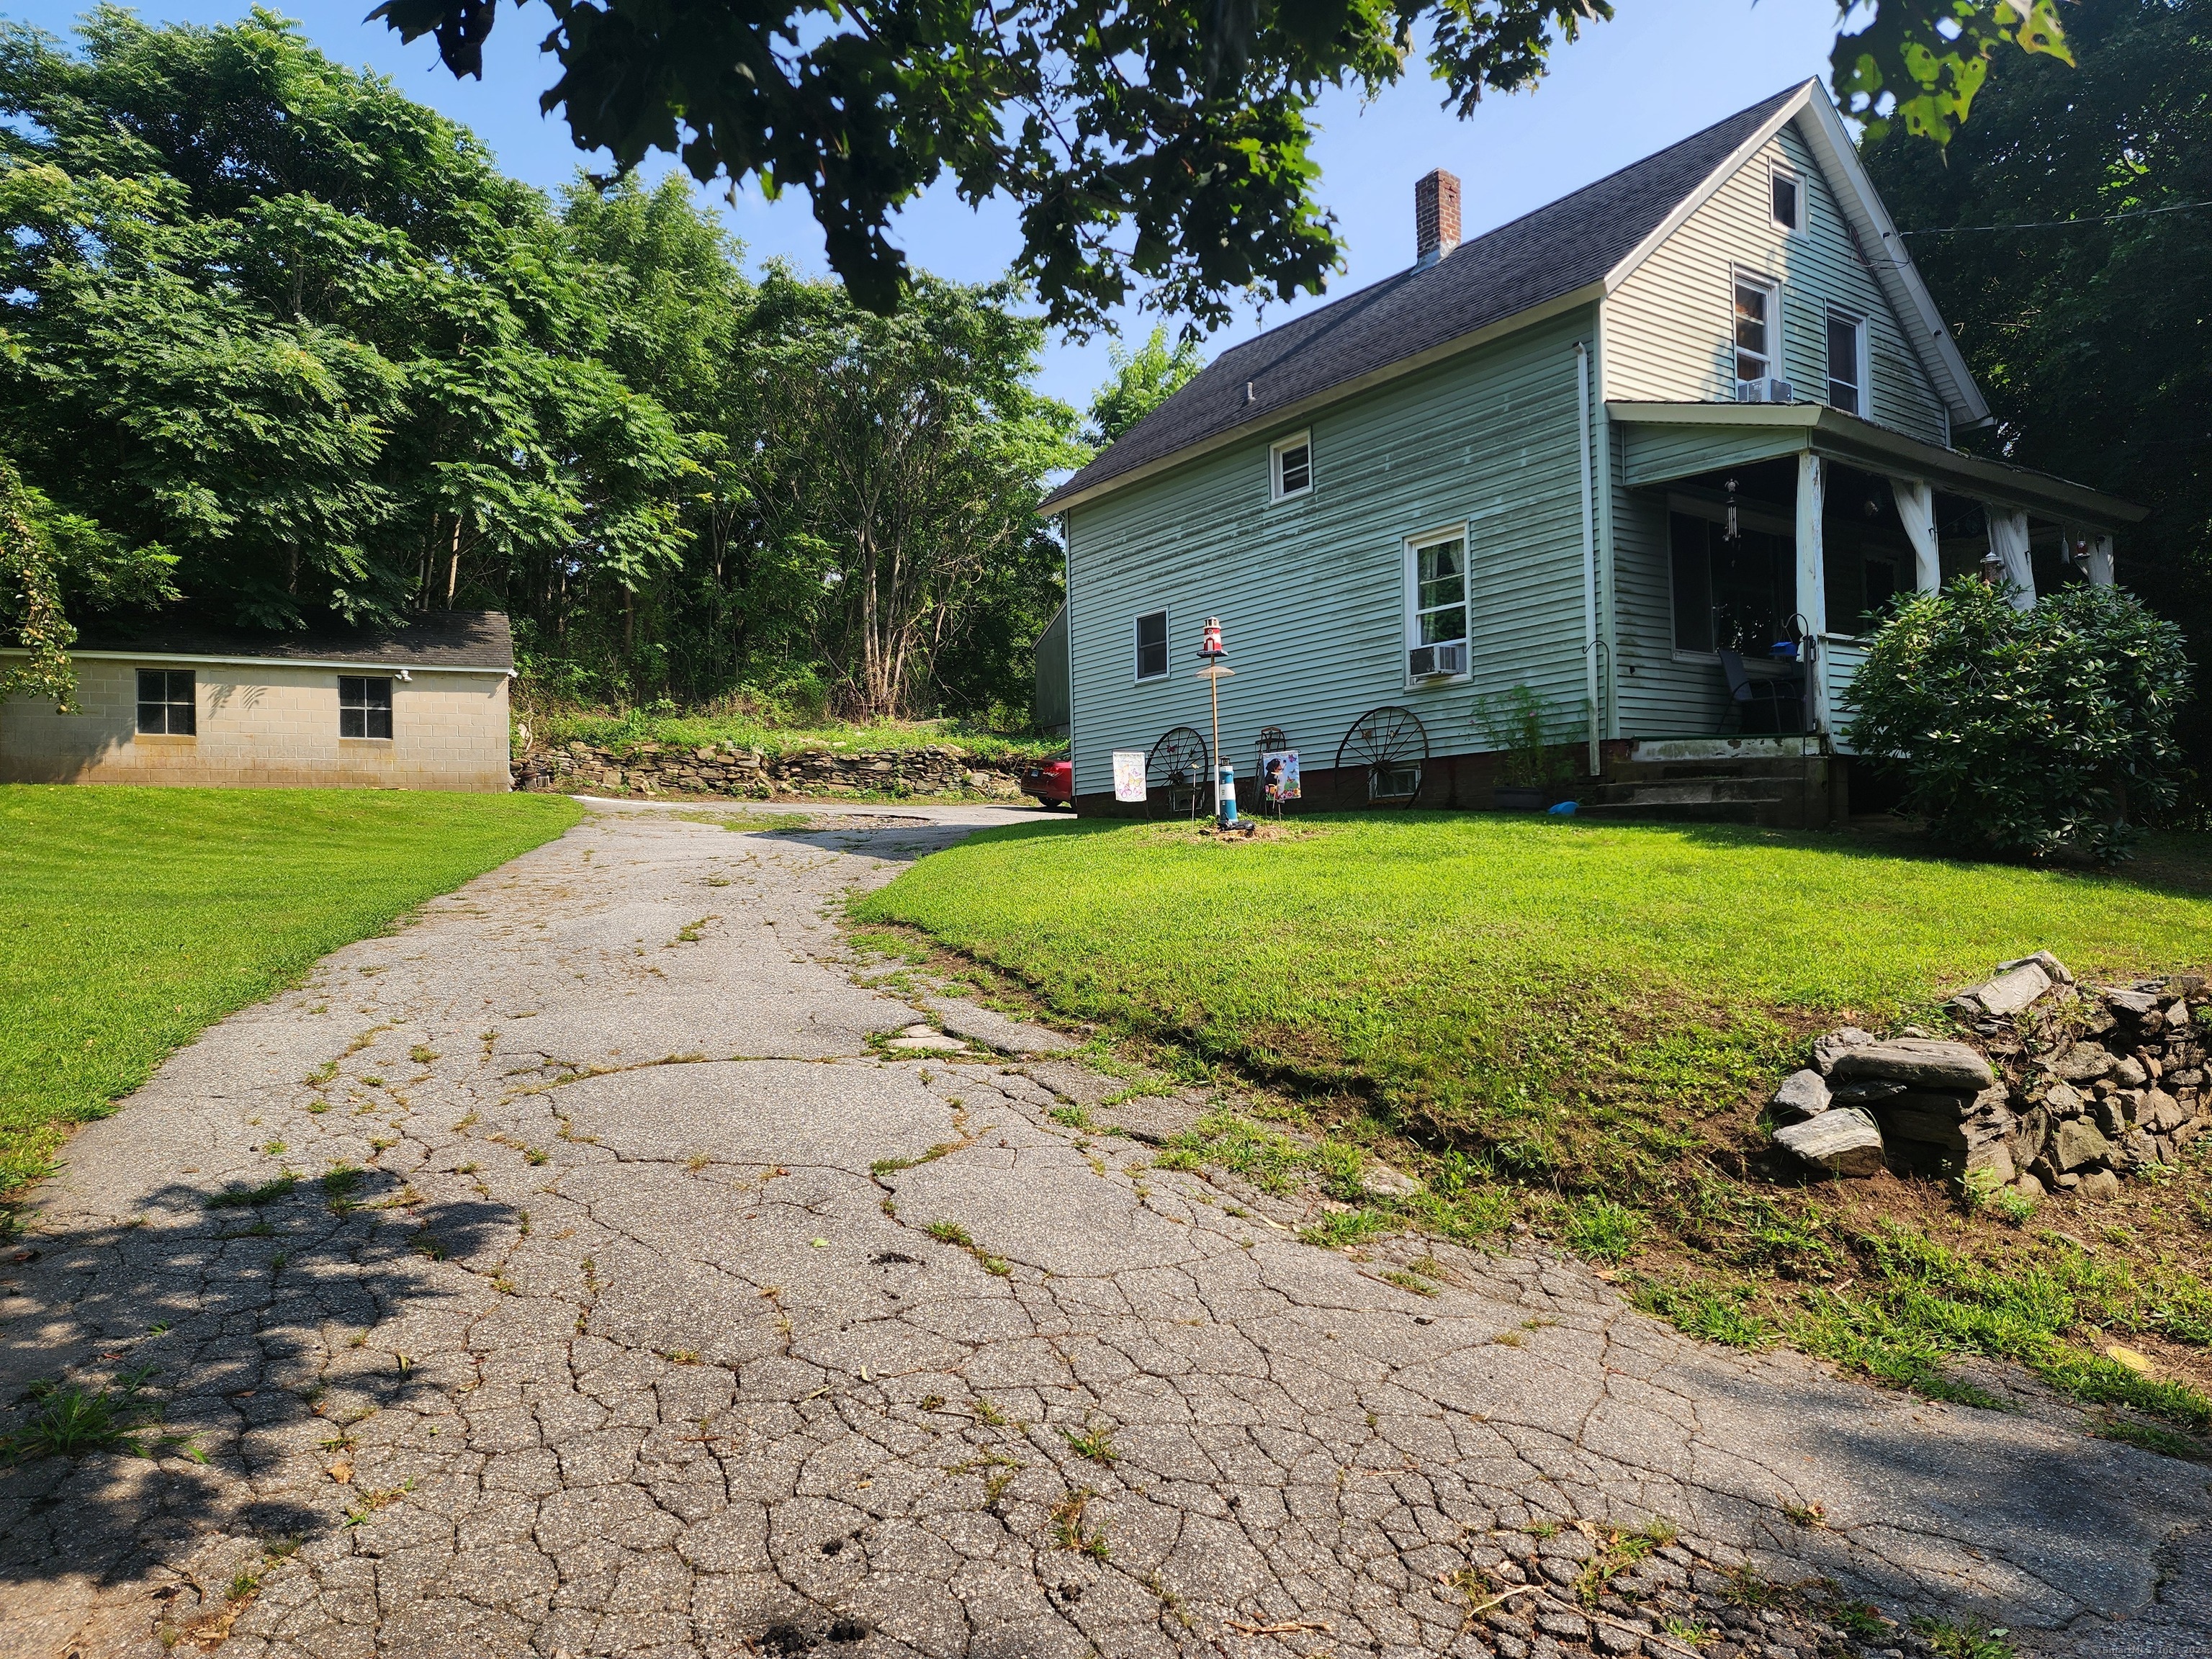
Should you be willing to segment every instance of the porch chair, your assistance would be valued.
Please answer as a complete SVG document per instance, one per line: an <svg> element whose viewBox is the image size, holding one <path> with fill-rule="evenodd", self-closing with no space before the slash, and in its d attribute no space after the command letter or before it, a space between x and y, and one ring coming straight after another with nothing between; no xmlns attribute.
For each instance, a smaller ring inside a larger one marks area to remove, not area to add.
<svg viewBox="0 0 2212 1659"><path fill-rule="evenodd" d="M1795 676L1773 679L1750 678L1741 653L1723 648L1717 653L1725 675L1739 732L1747 734L1799 733L1803 728L1802 682Z"/></svg>

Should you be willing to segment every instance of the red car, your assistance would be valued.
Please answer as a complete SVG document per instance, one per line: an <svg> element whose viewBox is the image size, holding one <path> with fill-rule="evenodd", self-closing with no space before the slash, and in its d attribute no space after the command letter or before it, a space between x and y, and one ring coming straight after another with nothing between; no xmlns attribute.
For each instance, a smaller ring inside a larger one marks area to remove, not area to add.
<svg viewBox="0 0 2212 1659"><path fill-rule="evenodd" d="M1061 759L1032 763L1020 777L1020 788L1048 806L1073 805L1072 759Z"/></svg>

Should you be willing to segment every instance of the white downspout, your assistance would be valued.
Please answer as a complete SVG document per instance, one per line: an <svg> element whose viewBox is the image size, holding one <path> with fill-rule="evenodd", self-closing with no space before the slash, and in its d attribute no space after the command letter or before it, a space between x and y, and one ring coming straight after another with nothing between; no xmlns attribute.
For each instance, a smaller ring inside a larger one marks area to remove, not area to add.
<svg viewBox="0 0 2212 1659"><path fill-rule="evenodd" d="M1601 765L1594 485L1589 420L1589 356L1584 342L1575 343L1577 402L1577 418L1580 468L1582 526L1582 559L1584 606L1588 769L1593 779L1601 775Z"/></svg>

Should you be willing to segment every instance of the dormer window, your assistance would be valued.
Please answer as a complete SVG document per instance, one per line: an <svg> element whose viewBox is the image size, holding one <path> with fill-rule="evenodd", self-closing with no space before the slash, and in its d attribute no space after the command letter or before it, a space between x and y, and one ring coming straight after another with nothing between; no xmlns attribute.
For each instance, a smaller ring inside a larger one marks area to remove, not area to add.
<svg viewBox="0 0 2212 1659"><path fill-rule="evenodd" d="M1778 227L1792 233L1805 230L1805 192L1797 174L1778 167L1770 174L1771 210L1772 221Z"/></svg>
<svg viewBox="0 0 2212 1659"><path fill-rule="evenodd" d="M1271 500L1280 501L1305 494L1312 486L1312 458L1310 434L1303 432L1277 441L1271 447Z"/></svg>

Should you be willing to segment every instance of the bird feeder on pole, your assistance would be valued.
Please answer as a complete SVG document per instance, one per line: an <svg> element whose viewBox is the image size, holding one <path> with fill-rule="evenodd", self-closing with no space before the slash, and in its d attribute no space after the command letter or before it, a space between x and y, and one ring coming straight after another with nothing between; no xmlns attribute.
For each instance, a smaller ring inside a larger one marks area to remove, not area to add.
<svg viewBox="0 0 2212 1659"><path fill-rule="evenodd" d="M1198 655L1202 665L1198 676L1209 681L1212 707L1212 750L1215 763L1214 810L1218 822L1224 827L1236 825L1237 819L1233 769L1224 755L1219 741L1218 682L1234 672L1226 665L1221 624L1218 617L1207 617Z"/></svg>

